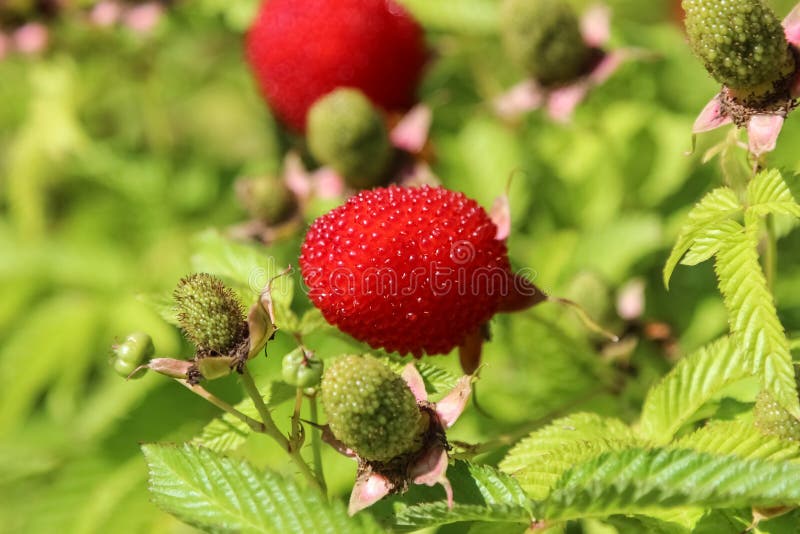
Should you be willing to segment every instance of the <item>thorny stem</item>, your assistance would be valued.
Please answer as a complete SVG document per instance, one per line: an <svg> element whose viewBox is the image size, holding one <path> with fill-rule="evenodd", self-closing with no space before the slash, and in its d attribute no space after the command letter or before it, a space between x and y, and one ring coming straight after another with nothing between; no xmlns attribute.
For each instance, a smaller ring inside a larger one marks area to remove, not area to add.
<svg viewBox="0 0 800 534"><path fill-rule="evenodd" d="M275 424L267 407L248 369L245 367L241 375L242 381L248 394L251 398L264 424L264 432L274 438L287 452L290 448L288 439L282 434Z"/></svg>
<svg viewBox="0 0 800 534"><path fill-rule="evenodd" d="M274 422L264 401L248 369L245 367L241 375L242 381L248 394L251 398L264 423L262 432L268 435L277 441L280 446L289 454L299 469L310 485L324 494L324 491L311 469L302 457L299 450L295 448L289 440L283 435Z"/></svg>
<svg viewBox="0 0 800 534"><path fill-rule="evenodd" d="M764 269L768 288L772 291L775 280L777 265L777 243L774 216L768 215L766 219L766 229L767 233L764 260Z"/></svg>
<svg viewBox="0 0 800 534"><path fill-rule="evenodd" d="M300 426L300 412L302 407L303 395L302 388L296 388L295 404L293 414L291 420L291 431L290 444L293 449L299 449L301 445Z"/></svg>
<svg viewBox="0 0 800 534"><path fill-rule="evenodd" d="M323 493L327 493L327 488L323 470L321 448L321 441L320 437L321 431L315 427L311 432L311 442L313 454L313 462L318 481L322 489ZM318 423L318 417L317 400L316 394L310 397L309 406L310 404L310 419L314 426Z"/></svg>
<svg viewBox="0 0 800 534"><path fill-rule="evenodd" d="M265 432L266 428L264 424L244 414L228 403L214 395L201 386L191 384L184 379L179 379L174 379L194 393L226 412L232 415L249 426L255 432Z"/></svg>
<svg viewBox="0 0 800 534"><path fill-rule="evenodd" d="M592 319L586 311L577 303L569 299L551 296L546 298L549 301L558 303L572 308L587 328L596 333L606 338L610 341L615 343L619 341L619 337L605 329Z"/></svg>

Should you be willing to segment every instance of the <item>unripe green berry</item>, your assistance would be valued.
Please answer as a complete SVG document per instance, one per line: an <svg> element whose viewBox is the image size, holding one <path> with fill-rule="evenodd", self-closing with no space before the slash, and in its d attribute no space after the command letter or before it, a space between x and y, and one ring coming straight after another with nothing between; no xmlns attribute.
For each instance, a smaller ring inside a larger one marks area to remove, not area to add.
<svg viewBox="0 0 800 534"><path fill-rule="evenodd" d="M578 19L570 5L564 0L504 0L501 11L501 31L504 44L511 57L536 80L544 86L559 85L573 81L585 72L591 57L591 51L583 40Z"/></svg>
<svg viewBox="0 0 800 534"><path fill-rule="evenodd" d="M343 356L334 361L324 374L321 387L323 405L328 416L330 428L336 438L355 451L362 458L369 460L386 461L405 453L414 451L419 445L424 422L414 396L404 380L387 366L375 358L368 356Z"/></svg>
<svg viewBox="0 0 800 534"><path fill-rule="evenodd" d="M309 150L317 161L332 168L344 177L346 182L353 187L362 188L378 185L391 159L392 151L385 122L381 114L360 91L353 89L338 89L318 100L311 108L308 115L307 136Z"/></svg>
<svg viewBox="0 0 800 534"><path fill-rule="evenodd" d="M202 273L191 275L181 280L174 292L179 322L187 338L197 346L198 350L208 350L226 355L247 337L247 327L240 302L231 290L220 280L212 275Z"/></svg>
<svg viewBox="0 0 800 534"><path fill-rule="evenodd" d="M695 54L705 65L710 74L719 82L732 89L754 89L765 84L771 85L783 79L794 71L795 63L780 21L772 10L759 0L683 0L682 4L686 14L686 28L691 46ZM762 91L770 91L772 87L766 87Z"/></svg>
<svg viewBox="0 0 800 534"><path fill-rule="evenodd" d="M280 178L269 176L239 179L236 183L235 188L239 201L252 217L272 225L285 221L294 213L297 207L297 201L293 193Z"/></svg>
<svg viewBox="0 0 800 534"><path fill-rule="evenodd" d="M115 372L121 376L125 377L138 378L144 375L144 371L132 376L131 375L137 368L148 361L154 353L154 349L151 337L147 333L136 332L127 336L123 342L113 347L113 357L111 362Z"/></svg>
<svg viewBox="0 0 800 534"><path fill-rule="evenodd" d="M757 397L754 409L755 426L765 435L774 435L787 440L796 441L800 441L800 420L792 416L789 412L776 402L773 396L768 391L761 391Z"/></svg>
<svg viewBox="0 0 800 534"><path fill-rule="evenodd" d="M284 381L290 385L302 388L308 388L319 384L323 371L323 362L314 357L313 353L308 352L301 348L299 348L285 355L282 361L282 376Z"/></svg>

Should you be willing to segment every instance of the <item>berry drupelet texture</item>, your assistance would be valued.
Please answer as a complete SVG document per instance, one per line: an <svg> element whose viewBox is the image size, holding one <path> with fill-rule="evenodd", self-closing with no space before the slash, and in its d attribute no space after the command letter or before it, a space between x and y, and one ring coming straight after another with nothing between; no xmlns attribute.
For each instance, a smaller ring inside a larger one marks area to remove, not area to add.
<svg viewBox="0 0 800 534"><path fill-rule="evenodd" d="M719 82L732 89L752 89L767 85L763 90L769 93L771 84L779 83L795 70L795 60L785 36L781 23L773 11L760 0L683 0L682 4L686 14L686 29L692 49L711 75Z"/></svg>
<svg viewBox="0 0 800 534"><path fill-rule="evenodd" d="M328 322L373 347L414 355L447 353L463 342L468 335L475 332L495 314L513 282L505 242L496 238L497 228L480 204L462 194L438 187L403 188L391 186L362 192L314 222L307 233L301 250L300 267L312 301L322 312Z"/></svg>
<svg viewBox="0 0 800 534"><path fill-rule="evenodd" d="M211 351L221 354L228 354L247 337L248 330L240 302L231 290L219 279L209 274L202 273L190 275L180 281L173 294L181 327L189 340L194 343L199 351Z"/></svg>
<svg viewBox="0 0 800 534"><path fill-rule="evenodd" d="M387 461L402 454L414 451L421 444L419 439L424 430L424 422L414 396L404 380L383 363L371 356L344 356L335 360L325 372L321 384L322 402L328 418L330 428L336 438L353 450L363 459L377 461Z"/></svg>
<svg viewBox="0 0 800 534"><path fill-rule="evenodd" d="M296 131L305 131L307 111L317 99L339 87L352 87L360 90L378 106L388 111L406 109L414 103L416 90L427 56L422 29L406 10L393 0L268 0L263 3L247 35L246 56L262 93L279 119Z"/></svg>
<svg viewBox="0 0 800 534"><path fill-rule="evenodd" d="M563 84L574 80L585 72L591 59L591 51L583 40L578 19L571 6L565 0L506 0L502 6L501 17L502 36L506 49L513 59L535 79L544 86Z"/></svg>
<svg viewBox="0 0 800 534"><path fill-rule="evenodd" d="M344 177L349 186L361 188L377 185L377 181L386 169L392 154L387 129L382 115L360 91L353 89L338 89L321 98L312 106L308 116L307 139L310 152L318 162L328 165Z"/></svg>

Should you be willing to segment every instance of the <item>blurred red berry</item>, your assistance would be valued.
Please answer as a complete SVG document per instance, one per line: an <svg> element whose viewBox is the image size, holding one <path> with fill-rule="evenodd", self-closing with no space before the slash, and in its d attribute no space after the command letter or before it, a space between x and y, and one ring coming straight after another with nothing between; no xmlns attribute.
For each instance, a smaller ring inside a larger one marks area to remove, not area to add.
<svg viewBox="0 0 800 534"><path fill-rule="evenodd" d="M497 228L481 205L461 194L439 187L403 188L392 186L362 192L314 222L307 233L300 256L300 266L312 300L331 324L373 347L414 355L447 353L473 335L501 308L505 299L515 294L515 278L511 274L505 241L496 239Z"/></svg>
<svg viewBox="0 0 800 534"><path fill-rule="evenodd" d="M406 10L393 0L268 0L263 3L247 35L246 44L247 58L262 93L278 118L296 131L304 131L307 111L317 99L339 87L358 88L377 105L388 111L406 109L415 102L415 92L427 57L422 29Z"/></svg>

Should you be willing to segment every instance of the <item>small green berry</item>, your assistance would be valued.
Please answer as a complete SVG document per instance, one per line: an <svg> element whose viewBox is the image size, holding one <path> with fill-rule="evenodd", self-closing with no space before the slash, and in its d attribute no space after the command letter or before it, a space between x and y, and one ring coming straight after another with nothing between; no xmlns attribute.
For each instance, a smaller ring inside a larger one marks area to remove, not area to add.
<svg viewBox="0 0 800 534"><path fill-rule="evenodd" d="M252 217L271 225L283 222L290 218L297 208L297 201L293 193L281 179L270 176L240 179L236 182L235 189L239 201Z"/></svg>
<svg viewBox="0 0 800 534"><path fill-rule="evenodd" d="M197 346L198 350L210 350L224 355L229 353L246 338L248 332L240 302L231 290L225 286L223 282L212 275L202 273L191 275L181 280L174 292L179 322L187 338Z"/></svg>
<svg viewBox="0 0 800 534"><path fill-rule="evenodd" d="M293 386L303 388L307 388L318 385L323 372L323 362L314 357L313 353L308 352L301 348L299 348L285 355L282 361L282 376L285 382Z"/></svg>
<svg viewBox="0 0 800 534"><path fill-rule="evenodd" d="M311 153L318 162L329 166L344 177L346 182L353 187L362 188L378 185L391 159L392 151L385 123L381 114L360 91L353 89L337 89L317 101L311 108L308 116L307 133L308 146Z"/></svg>
<svg viewBox="0 0 800 534"><path fill-rule="evenodd" d="M140 332L136 332L127 336L123 342L113 347L113 352L112 365L116 373L124 377L139 378L144 375L144 371L132 376L131 375L137 368L148 361L154 353L154 348L151 337L148 334Z"/></svg>
<svg viewBox="0 0 800 534"><path fill-rule="evenodd" d="M511 57L536 80L544 86L560 85L574 80L584 73L591 58L591 51L583 40L578 19L570 5L564 0L504 0L501 11L501 31L504 44Z"/></svg>
<svg viewBox="0 0 800 534"><path fill-rule="evenodd" d="M414 396L404 380L387 366L374 357L366 356L344 356L336 359L325 372L322 382L322 402L328 416L330 428L336 438L355 451L361 458L378 461L386 461L419 447L424 422Z"/></svg>
<svg viewBox="0 0 800 534"><path fill-rule="evenodd" d="M787 440L796 441L800 441L800 420L794 417L786 410L776 402L773 396L767 391L761 391L757 397L754 409L755 426L765 435L774 435Z"/></svg>
<svg viewBox="0 0 800 534"><path fill-rule="evenodd" d="M773 11L760 0L683 0L682 4L686 14L686 28L691 46L696 56L704 63L707 70L717 81L734 90L756 89L765 84L771 85L787 77L795 68L795 61L785 37L781 23ZM773 90L767 86L766 91Z"/></svg>

